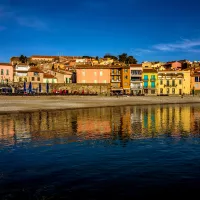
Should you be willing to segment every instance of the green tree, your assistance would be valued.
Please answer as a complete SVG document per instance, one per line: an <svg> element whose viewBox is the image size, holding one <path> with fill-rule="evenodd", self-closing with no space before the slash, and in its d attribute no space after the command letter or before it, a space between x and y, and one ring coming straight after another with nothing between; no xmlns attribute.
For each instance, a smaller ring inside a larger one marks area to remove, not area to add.
<svg viewBox="0 0 200 200"><path fill-rule="evenodd" d="M137 64L137 60L132 56L128 56L126 60L126 64Z"/></svg>
<svg viewBox="0 0 200 200"><path fill-rule="evenodd" d="M22 55L19 57L20 62L23 63L27 63L28 59L26 56Z"/></svg>
<svg viewBox="0 0 200 200"><path fill-rule="evenodd" d="M125 53L122 54L117 57L119 57L119 61L125 63L126 63L127 59L127 54Z"/></svg>
<svg viewBox="0 0 200 200"><path fill-rule="evenodd" d="M137 60L132 56L129 56L125 53L122 54L117 57L119 57L119 61L124 63L127 64L137 64Z"/></svg>
<svg viewBox="0 0 200 200"><path fill-rule="evenodd" d="M108 53L104 55L104 58L110 58L114 60L118 60L118 58L117 57L112 55Z"/></svg>
<svg viewBox="0 0 200 200"><path fill-rule="evenodd" d="M99 58L100 57L96 56L96 60L99 60Z"/></svg>

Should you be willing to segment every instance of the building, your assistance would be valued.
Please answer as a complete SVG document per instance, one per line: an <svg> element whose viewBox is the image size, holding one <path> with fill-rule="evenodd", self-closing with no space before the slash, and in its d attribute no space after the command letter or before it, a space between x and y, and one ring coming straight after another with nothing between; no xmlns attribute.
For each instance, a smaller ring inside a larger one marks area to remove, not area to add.
<svg viewBox="0 0 200 200"><path fill-rule="evenodd" d="M28 71L28 82L43 83L43 79L44 73L43 71L36 67L31 67Z"/></svg>
<svg viewBox="0 0 200 200"><path fill-rule="evenodd" d="M86 65L77 65L76 68L76 82L79 83L110 83L110 71L109 67L97 65L92 66Z"/></svg>
<svg viewBox="0 0 200 200"><path fill-rule="evenodd" d="M162 70L162 67L165 63L157 61L158 62L149 62L147 61L142 63L142 68L145 69L157 69Z"/></svg>
<svg viewBox="0 0 200 200"><path fill-rule="evenodd" d="M50 74L56 77L57 79L57 83L72 83L72 72L63 70L55 69L53 70L49 70L49 74Z"/></svg>
<svg viewBox="0 0 200 200"><path fill-rule="evenodd" d="M194 94L200 94L200 68L195 70L191 73L191 93Z"/></svg>
<svg viewBox="0 0 200 200"><path fill-rule="evenodd" d="M57 83L57 78L54 76L50 74L46 73L44 73L43 78L43 83Z"/></svg>
<svg viewBox="0 0 200 200"><path fill-rule="evenodd" d="M121 71L122 73L121 79L122 81L123 94L130 94L130 67L128 66L124 66Z"/></svg>
<svg viewBox="0 0 200 200"><path fill-rule="evenodd" d="M157 93L157 70L153 69L143 69L142 79L143 81L143 93L146 95L156 95Z"/></svg>
<svg viewBox="0 0 200 200"><path fill-rule="evenodd" d="M34 55L30 57L30 61L33 62L56 62L54 61L59 60L59 56L46 56Z"/></svg>
<svg viewBox="0 0 200 200"><path fill-rule="evenodd" d="M143 91L142 92L143 87L142 74L142 64L130 64L130 93L133 95L138 95L142 93Z"/></svg>
<svg viewBox="0 0 200 200"><path fill-rule="evenodd" d="M122 70L122 66L113 65L110 69L110 77L111 89L111 93L117 93L115 92L119 93L123 92L122 81L121 82L122 78L121 80Z"/></svg>
<svg viewBox="0 0 200 200"><path fill-rule="evenodd" d="M0 71L1 75L0 80L1 78L1 83L5 83L6 81L6 83L11 82L13 82L13 68L12 64L8 63L0 63Z"/></svg>
<svg viewBox="0 0 200 200"><path fill-rule="evenodd" d="M182 65L181 62L173 61L169 62L168 62L163 65L163 67L167 70L181 70L182 69Z"/></svg>
<svg viewBox="0 0 200 200"><path fill-rule="evenodd" d="M177 71L171 70L166 70L164 71L158 71L158 95L162 95L164 94L171 95L175 95L190 94L190 70Z"/></svg>
<svg viewBox="0 0 200 200"><path fill-rule="evenodd" d="M15 66L14 69L14 82L25 82L23 81L27 82L28 78L28 72L30 68L30 66L26 64L19 64Z"/></svg>

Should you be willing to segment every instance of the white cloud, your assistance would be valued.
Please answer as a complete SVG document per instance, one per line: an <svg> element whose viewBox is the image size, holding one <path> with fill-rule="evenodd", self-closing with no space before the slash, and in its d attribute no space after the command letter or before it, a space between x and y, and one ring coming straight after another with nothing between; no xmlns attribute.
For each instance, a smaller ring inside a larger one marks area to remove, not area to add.
<svg viewBox="0 0 200 200"><path fill-rule="evenodd" d="M194 52L198 50L199 51L198 49L193 49L199 47L200 47L200 40L193 40L183 39L180 41L175 43L159 44L153 46L153 50L154 49L162 51L187 51Z"/></svg>
<svg viewBox="0 0 200 200"><path fill-rule="evenodd" d="M153 51L149 49L140 49L142 48L134 49L133 48L130 50L131 54L138 56L141 56L145 54L152 53Z"/></svg>
<svg viewBox="0 0 200 200"><path fill-rule="evenodd" d="M19 24L19 25L23 26L37 29L42 30L46 30L48 29L47 24L40 20L36 18L32 17L27 18L23 17L17 17L14 19L16 19Z"/></svg>

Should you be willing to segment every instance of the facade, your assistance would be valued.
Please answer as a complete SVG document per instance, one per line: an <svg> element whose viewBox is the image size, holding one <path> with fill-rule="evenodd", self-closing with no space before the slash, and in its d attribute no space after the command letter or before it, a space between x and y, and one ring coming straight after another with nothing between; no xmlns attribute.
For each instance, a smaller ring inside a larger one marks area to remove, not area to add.
<svg viewBox="0 0 200 200"><path fill-rule="evenodd" d="M122 71L122 67L120 66L111 66L110 73L110 78L111 88L111 92L113 93L118 92L116 93L123 92L122 82L121 79Z"/></svg>
<svg viewBox="0 0 200 200"><path fill-rule="evenodd" d="M191 77L191 93L194 94L200 94L200 69L196 69L196 70L192 72Z"/></svg>
<svg viewBox="0 0 200 200"><path fill-rule="evenodd" d="M43 78L44 72L38 68L34 67L31 67L28 71L28 80L27 80L28 82L43 83Z"/></svg>
<svg viewBox="0 0 200 200"><path fill-rule="evenodd" d="M121 73L122 71L122 75L121 78L122 82L123 94L130 94L130 67L126 66L128 67L123 67Z"/></svg>
<svg viewBox="0 0 200 200"><path fill-rule="evenodd" d="M130 93L133 95L137 95L142 94L143 87L142 74L142 64L131 64L130 67Z"/></svg>
<svg viewBox="0 0 200 200"><path fill-rule="evenodd" d="M110 69L108 67L102 66L93 66L84 65L80 66L77 66L76 69L76 82L79 83L110 83Z"/></svg>
<svg viewBox="0 0 200 200"><path fill-rule="evenodd" d="M0 63L0 73L1 73L0 75L1 83L5 83L6 81L6 83L11 82L13 82L13 68L12 64L8 63Z"/></svg>
<svg viewBox="0 0 200 200"><path fill-rule="evenodd" d="M162 71L162 66L166 63L160 62L143 62L142 64L142 68L145 69L159 69L160 70L161 69Z"/></svg>
<svg viewBox="0 0 200 200"><path fill-rule="evenodd" d="M28 72L30 68L30 66L26 64L19 64L15 66L14 69L14 82L27 82L28 78Z"/></svg>
<svg viewBox="0 0 200 200"><path fill-rule="evenodd" d="M185 71L180 71L167 70L163 71L158 71L158 95L162 95L164 94L171 95L175 95L190 94L190 72L189 70Z"/></svg>
<svg viewBox="0 0 200 200"><path fill-rule="evenodd" d="M57 78L57 83L72 83L72 72L68 71L60 70L53 69L55 70L50 70L49 73Z"/></svg>
<svg viewBox="0 0 200 200"><path fill-rule="evenodd" d="M157 70L153 69L143 69L142 79L143 81L143 93L146 95L156 95L157 93Z"/></svg>

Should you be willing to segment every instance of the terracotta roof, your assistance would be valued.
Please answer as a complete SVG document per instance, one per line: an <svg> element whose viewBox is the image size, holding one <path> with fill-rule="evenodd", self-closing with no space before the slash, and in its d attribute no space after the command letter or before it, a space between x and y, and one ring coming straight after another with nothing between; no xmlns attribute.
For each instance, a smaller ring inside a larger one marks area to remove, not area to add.
<svg viewBox="0 0 200 200"><path fill-rule="evenodd" d="M33 58L59 58L59 56L44 56L38 55L34 55L30 57Z"/></svg>
<svg viewBox="0 0 200 200"><path fill-rule="evenodd" d="M44 78L52 78L56 79L57 78L52 75L47 73L44 73L43 79Z"/></svg>
<svg viewBox="0 0 200 200"><path fill-rule="evenodd" d="M10 63L0 63L0 65L11 66L13 65Z"/></svg>
<svg viewBox="0 0 200 200"><path fill-rule="evenodd" d="M153 69L143 69L143 73L157 73L157 70Z"/></svg>
<svg viewBox="0 0 200 200"><path fill-rule="evenodd" d="M74 68L77 69L114 69L118 68L116 69L123 68L128 69L131 67L127 66L115 65L92 65L94 66L90 65L78 65Z"/></svg>
<svg viewBox="0 0 200 200"><path fill-rule="evenodd" d="M43 71L36 67L32 67L27 71L30 72L34 72L43 73Z"/></svg>
<svg viewBox="0 0 200 200"><path fill-rule="evenodd" d="M130 64L130 67L142 67L142 64Z"/></svg>

